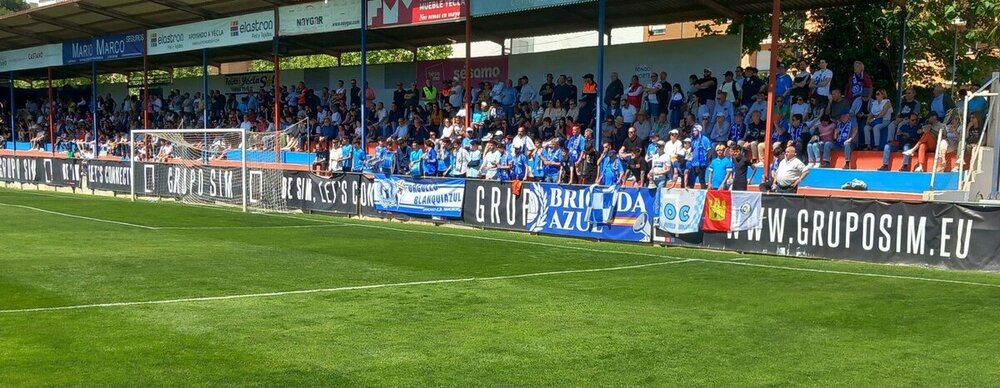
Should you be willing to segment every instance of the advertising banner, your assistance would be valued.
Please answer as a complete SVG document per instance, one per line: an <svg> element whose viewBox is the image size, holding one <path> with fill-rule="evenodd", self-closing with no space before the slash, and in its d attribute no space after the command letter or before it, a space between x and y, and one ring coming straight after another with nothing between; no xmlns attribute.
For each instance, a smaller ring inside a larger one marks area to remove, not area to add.
<svg viewBox="0 0 1000 388"><path fill-rule="evenodd" d="M145 46L145 34L141 31L129 33L103 36L69 42L62 44L64 64L84 63L136 57L142 57Z"/></svg>
<svg viewBox="0 0 1000 388"><path fill-rule="evenodd" d="M674 234L683 234L696 233L701 230L706 194L705 190L691 190L683 189L675 190L665 189L658 192L659 200L658 225L661 230Z"/></svg>
<svg viewBox="0 0 1000 388"><path fill-rule="evenodd" d="M511 183L507 182L472 180L466 180L465 191L463 206L463 223L469 225L488 228L523 231L527 230L526 212L527 202L533 196L525 195L515 195Z"/></svg>
<svg viewBox="0 0 1000 388"><path fill-rule="evenodd" d="M424 79L430 79L435 86L440 87L445 80L450 80L455 78L464 83L465 71L465 59L457 58L455 59L448 59L418 62L416 78L421 85ZM509 56L495 56L493 57L479 57L470 59L470 78L471 85L476 85L480 82L495 82L500 79L507 80L509 75Z"/></svg>
<svg viewBox="0 0 1000 388"><path fill-rule="evenodd" d="M357 214L361 187L360 175L344 173L328 177L322 177L312 173L297 171L284 171L282 181L282 197L288 208L306 211L316 211L346 214Z"/></svg>
<svg viewBox="0 0 1000 388"><path fill-rule="evenodd" d="M78 187L82 176L80 163L76 160L57 158L42 158L28 157L0 156L0 181L35 184L65 187Z"/></svg>
<svg viewBox="0 0 1000 388"><path fill-rule="evenodd" d="M516 12L549 7L589 2L593 2L596 0L491 0L487 1L474 1L471 3L472 13L475 17Z"/></svg>
<svg viewBox="0 0 1000 388"><path fill-rule="evenodd" d="M63 63L63 44L58 43L20 49L4 51L0 52L0 72L8 72L29 69L44 68L50 66L61 66Z"/></svg>
<svg viewBox="0 0 1000 388"><path fill-rule="evenodd" d="M368 0L368 28L379 28L463 20L466 15L465 0Z"/></svg>
<svg viewBox="0 0 1000 388"><path fill-rule="evenodd" d="M949 268L1000 270L1000 239L995 238L1000 228L1000 208L968 207L954 204L934 203L913 204L832 198L823 198L768 195L763 200L764 213L763 227L745 232L705 233L701 245L710 248L769 253L782 255L850 259L884 263L889 262L945 266Z"/></svg>
<svg viewBox="0 0 1000 388"><path fill-rule="evenodd" d="M378 211L453 218L461 217L463 201L465 179L417 179L406 177L375 174L374 201L375 207Z"/></svg>
<svg viewBox="0 0 1000 388"><path fill-rule="evenodd" d="M131 189L131 168L129 162L124 161L90 160L86 162L87 182L87 188L94 190L99 190L110 191L120 193L130 193Z"/></svg>
<svg viewBox="0 0 1000 388"><path fill-rule="evenodd" d="M255 73L233 74L225 75L225 83L229 93L237 94L254 93L259 91L263 88L268 89L272 87L274 80L274 72L257 72Z"/></svg>
<svg viewBox="0 0 1000 388"><path fill-rule="evenodd" d="M591 223L591 213L601 205L592 202L593 194L604 189L598 186L557 185L533 182L524 184L521 195L526 197L524 210L527 230L531 232L620 241L641 242L649 242L652 231L653 212L655 208L655 190L632 188L622 188L615 191L615 200L609 203L613 208L606 223Z"/></svg>
<svg viewBox="0 0 1000 388"><path fill-rule="evenodd" d="M272 40L275 35L274 11L264 11L256 13L192 23L176 26L147 30L147 47L149 55L154 55L187 51L208 48L231 46Z"/></svg>
<svg viewBox="0 0 1000 388"><path fill-rule="evenodd" d="M362 0L330 0L311 3L285 6L279 8L279 35L288 36L319 33L355 29L360 29Z"/></svg>

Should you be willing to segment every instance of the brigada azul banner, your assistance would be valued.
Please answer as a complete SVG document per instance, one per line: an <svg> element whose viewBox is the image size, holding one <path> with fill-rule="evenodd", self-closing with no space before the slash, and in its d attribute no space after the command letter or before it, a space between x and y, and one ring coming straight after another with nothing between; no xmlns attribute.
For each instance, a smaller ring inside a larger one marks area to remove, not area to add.
<svg viewBox="0 0 1000 388"><path fill-rule="evenodd" d="M594 193L604 189L597 186L559 185L534 182L523 186L521 196L527 196L525 214L527 230L531 232L610 240L638 242L650 242L655 196L655 189L621 188L614 192L614 200L606 204L612 206L610 219L600 223L592 221L592 212L599 211L604 204L593 203Z"/></svg>

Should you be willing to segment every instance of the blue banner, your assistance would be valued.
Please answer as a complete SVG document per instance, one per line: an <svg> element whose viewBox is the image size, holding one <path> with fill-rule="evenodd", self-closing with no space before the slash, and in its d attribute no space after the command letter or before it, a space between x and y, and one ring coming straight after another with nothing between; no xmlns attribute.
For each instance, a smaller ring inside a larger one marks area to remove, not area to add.
<svg viewBox="0 0 1000 388"><path fill-rule="evenodd" d="M649 242L652 231L652 222L654 218L656 195L656 189L620 188L609 192L609 188L596 186L561 185L533 182L522 187L522 196L529 196L524 200L525 206L524 212L527 230L531 232L610 240L637 242Z"/></svg>
<svg viewBox="0 0 1000 388"><path fill-rule="evenodd" d="M451 179L415 178L377 174L374 181L375 187L373 191L375 209L380 211L452 218L461 218L465 186L464 179Z"/></svg>
<svg viewBox="0 0 1000 388"><path fill-rule="evenodd" d="M69 42L63 44L63 64L85 63L143 56L145 45L145 35L142 31L130 33L104 36Z"/></svg>

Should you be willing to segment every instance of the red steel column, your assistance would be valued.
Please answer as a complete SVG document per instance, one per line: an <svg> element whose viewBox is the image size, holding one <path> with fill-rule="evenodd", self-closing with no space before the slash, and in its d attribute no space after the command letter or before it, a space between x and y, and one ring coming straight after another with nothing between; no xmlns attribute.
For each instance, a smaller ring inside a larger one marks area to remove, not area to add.
<svg viewBox="0 0 1000 388"><path fill-rule="evenodd" d="M51 153L54 157L55 151L54 122L54 108L52 72L52 68L48 66L48 102L49 106L48 111L48 117L50 137L50 141Z"/></svg>
<svg viewBox="0 0 1000 388"><path fill-rule="evenodd" d="M770 178L770 168L772 160L772 147L771 140L774 116L773 110L774 106L776 85L776 71L779 54L780 28L780 0L772 0L773 6L771 25L771 34L770 61L768 87L768 98L765 135L765 145L763 165L765 179Z"/></svg>

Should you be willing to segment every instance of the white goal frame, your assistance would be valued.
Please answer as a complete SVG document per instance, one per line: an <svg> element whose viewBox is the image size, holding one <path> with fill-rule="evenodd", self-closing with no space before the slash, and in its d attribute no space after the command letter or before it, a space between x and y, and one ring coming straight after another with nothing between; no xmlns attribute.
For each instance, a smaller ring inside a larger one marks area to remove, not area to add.
<svg viewBox="0 0 1000 388"><path fill-rule="evenodd" d="M130 196L132 201L136 201L135 167L136 163L135 156L135 144L137 135L151 135L171 133L180 134L234 133L240 133L240 139L239 150L241 154L240 166L241 174L241 207L243 212L246 212L248 208L248 190L247 145L247 134L245 130L240 128L218 128L214 129L139 129L130 131L129 145L130 147L130 187L131 191Z"/></svg>

